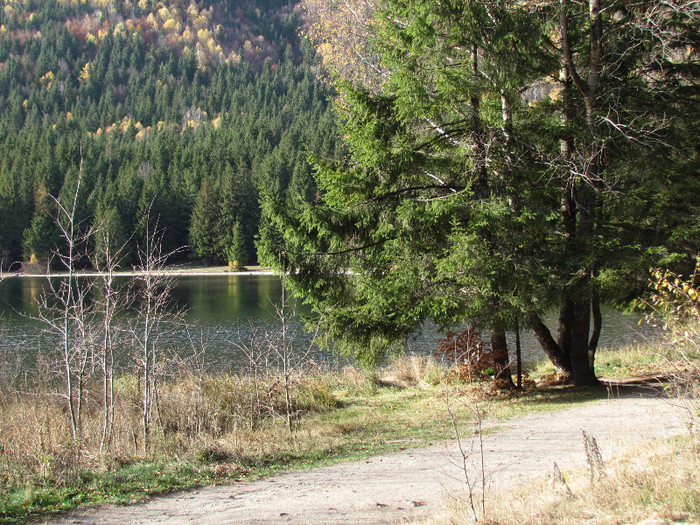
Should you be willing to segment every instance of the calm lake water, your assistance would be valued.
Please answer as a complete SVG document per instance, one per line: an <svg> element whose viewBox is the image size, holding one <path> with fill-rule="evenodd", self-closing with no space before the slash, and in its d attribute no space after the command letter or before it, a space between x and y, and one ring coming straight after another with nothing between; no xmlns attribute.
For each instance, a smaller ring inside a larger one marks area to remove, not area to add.
<svg viewBox="0 0 700 525"><path fill-rule="evenodd" d="M185 309L184 321L162 344L182 352L191 352L192 347L203 352L203 360L212 368L239 367L246 359L237 346L250 343L254 331L269 333L280 325L273 306L280 303L282 290L279 278L269 275L212 275L208 276L182 276L177 278L172 296L175 307ZM43 332L43 325L33 318L37 313L36 302L47 282L46 277L9 277L0 284L0 354L26 356L28 364L39 350L47 352L52 340ZM604 324L600 343L600 347L616 347L653 338L654 331L646 325L638 326L639 317L625 315L607 308L604 312ZM435 350L442 335L436 326L428 324L408 342L408 351L428 354ZM525 331L522 335L524 360L531 361L543 357L535 338ZM292 323L299 348L306 348L311 337L303 332L301 318L296 318ZM332 360L330 353L316 349L314 354L317 360ZM300 307L299 312L309 313Z"/></svg>

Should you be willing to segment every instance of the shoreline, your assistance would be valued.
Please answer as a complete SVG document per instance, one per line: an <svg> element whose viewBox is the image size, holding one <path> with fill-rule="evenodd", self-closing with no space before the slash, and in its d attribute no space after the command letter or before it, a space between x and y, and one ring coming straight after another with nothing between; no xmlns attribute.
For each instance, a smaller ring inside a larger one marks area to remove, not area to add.
<svg viewBox="0 0 700 525"><path fill-rule="evenodd" d="M205 266L191 269L181 268L167 269L151 272L151 275L160 276L173 276L177 277L190 276L200 277L213 276L247 276L260 275L262 276L275 275L272 269L266 268L262 268L237 271L231 271L224 267L213 267L208 271ZM60 278L69 275L65 272L37 273L29 273L14 272L1 274L0 278L9 278L13 277L22 278ZM112 272L113 277L134 277L143 275L147 272L129 270L121 270ZM72 273L73 277L102 277L108 275L108 272L86 271Z"/></svg>

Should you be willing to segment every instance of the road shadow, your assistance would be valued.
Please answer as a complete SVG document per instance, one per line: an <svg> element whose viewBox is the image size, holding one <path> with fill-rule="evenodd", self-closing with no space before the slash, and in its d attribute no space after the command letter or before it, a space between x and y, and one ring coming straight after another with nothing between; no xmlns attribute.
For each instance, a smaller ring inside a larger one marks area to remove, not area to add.
<svg viewBox="0 0 700 525"><path fill-rule="evenodd" d="M667 390L672 380L670 376L664 375L648 375L650 376L615 379L601 379L599 384L594 386L579 387L565 384L554 384L538 385L535 391L547 397L551 401L554 396L559 402L568 402L572 404L599 399L650 398L669 398Z"/></svg>

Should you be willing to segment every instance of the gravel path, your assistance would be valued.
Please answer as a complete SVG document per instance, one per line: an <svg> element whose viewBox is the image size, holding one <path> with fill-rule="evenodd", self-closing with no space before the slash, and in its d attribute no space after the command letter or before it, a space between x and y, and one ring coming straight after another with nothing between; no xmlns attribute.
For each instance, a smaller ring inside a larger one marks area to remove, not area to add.
<svg viewBox="0 0 700 525"><path fill-rule="evenodd" d="M449 496L465 495L462 456L456 443L450 442L361 461L349 462L323 468L286 474L265 480L204 488L196 491L156 498L148 503L130 506L104 507L72 514L54 524L226 524L376 524L408 522L437 513ZM517 484L550 474L555 460L562 471L585 465L582 430L596 438L605 459L620 454L626 446L679 434L685 430L686 410L666 399L656 398L628 397L578 404L561 411L529 415L501 423L497 431L485 435L483 443L485 470L489 478L489 492L514 488ZM468 460L473 463L479 461L482 455L475 453ZM472 445L469 439L462 444L468 448Z"/></svg>

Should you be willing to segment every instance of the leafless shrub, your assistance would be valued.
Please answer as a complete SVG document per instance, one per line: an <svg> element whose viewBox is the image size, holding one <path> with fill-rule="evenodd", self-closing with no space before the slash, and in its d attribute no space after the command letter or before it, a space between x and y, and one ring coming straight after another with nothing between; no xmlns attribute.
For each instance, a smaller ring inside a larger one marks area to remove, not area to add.
<svg viewBox="0 0 700 525"><path fill-rule="evenodd" d="M114 233L106 221L95 229L96 247L95 252L92 257L92 263L98 274L94 288L98 296L95 302L95 307L97 314L96 327L96 358L98 365L101 369L102 385L103 428L100 449L110 444L113 430L115 415L115 390L114 386L115 368L115 355L118 351L115 342L118 330L115 324L116 317L128 307L130 299L126 284L118 285L115 279L115 270L121 265L127 243L116 243Z"/></svg>
<svg viewBox="0 0 700 525"><path fill-rule="evenodd" d="M131 324L128 330L134 345L133 359L139 372L142 399L141 404L142 442L144 450L148 449L154 414L158 409L158 381L167 374L168 359L167 350L160 346L162 338L172 331L183 322L184 312L175 308L170 296L174 285L174 276L162 272L167 260L177 252L162 253L163 230L151 231L147 225L144 245L138 248L138 263L135 268L137 274L132 283L133 301L136 305L136 318Z"/></svg>
<svg viewBox="0 0 700 525"><path fill-rule="evenodd" d="M56 211L54 219L59 231L64 247L54 249L52 259L64 272L64 276L59 279L49 278L38 300L38 318L42 321L49 332L58 338L59 342L55 350L55 357L53 371L63 379L63 390L56 394L65 399L72 440L76 443L80 442L82 427L82 408L87 395L86 386L94 370L94 353L93 312L87 299L93 284L91 280L79 279L76 275L76 268L86 256L88 241L93 233L78 222L77 209L82 177L82 162L78 174L75 190L69 203L64 205L59 198L52 197Z"/></svg>
<svg viewBox="0 0 700 525"><path fill-rule="evenodd" d="M485 462L485 450L483 438L483 423L488 411L478 397L468 396L458 396L451 399L447 391L446 404L459 452L458 460L466 490L467 501L470 511L470 517L474 524L486 519L486 498L489 475L486 471ZM453 407L453 399L467 404L471 419L471 432L463 433Z"/></svg>
<svg viewBox="0 0 700 525"><path fill-rule="evenodd" d="M251 326L252 337L246 342L237 342L233 345L247 357L246 373L251 382L250 421L252 427L266 413L284 418L287 428L291 433L303 410L299 403L297 388L300 376L304 374L314 366L312 355L316 333L306 345L299 344L300 336L297 327L289 322L295 315L295 307L289 304L283 276L282 281L282 294L279 303L275 304L276 326L270 329L261 329Z"/></svg>

